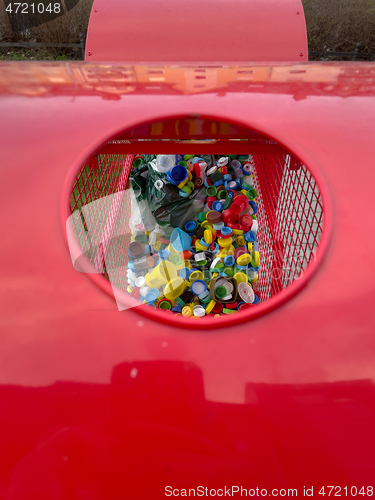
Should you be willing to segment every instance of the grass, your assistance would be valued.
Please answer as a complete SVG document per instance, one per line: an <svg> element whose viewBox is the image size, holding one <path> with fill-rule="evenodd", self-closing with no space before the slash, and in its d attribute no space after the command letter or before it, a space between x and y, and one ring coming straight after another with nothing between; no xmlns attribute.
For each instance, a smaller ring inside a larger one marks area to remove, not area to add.
<svg viewBox="0 0 375 500"><path fill-rule="evenodd" d="M375 0L302 0L305 13L307 27L309 47L309 51L354 52L357 48L359 52L375 54Z"/></svg>
<svg viewBox="0 0 375 500"><path fill-rule="evenodd" d="M78 60L82 59L82 55L81 50L63 49L27 48L0 48L0 60L5 61L6 60L10 61L39 60L58 60L63 61L74 60Z"/></svg>

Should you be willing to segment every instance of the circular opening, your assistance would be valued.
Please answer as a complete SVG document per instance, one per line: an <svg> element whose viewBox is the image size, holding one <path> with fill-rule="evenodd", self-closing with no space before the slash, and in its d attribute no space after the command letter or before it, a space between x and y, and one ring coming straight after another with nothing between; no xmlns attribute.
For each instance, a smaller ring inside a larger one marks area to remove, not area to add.
<svg viewBox="0 0 375 500"><path fill-rule="evenodd" d="M97 147L90 157L76 168L67 181L69 200L63 199L70 252L76 269L87 274L103 290L114 297L120 310L134 308L139 313L170 325L193 329L192 318L198 318L194 328L214 328L248 320L270 311L290 298L302 288L313 274L322 255L318 248L323 232L325 200L322 194L322 183L313 167L309 168L280 144L266 136L259 139L259 131L245 129L249 135L249 140L228 141L228 154L214 154L215 142L183 143L178 148L179 154L166 154L177 148L166 140L153 143L140 141L136 145L139 151L131 151L124 137L132 137L130 132ZM192 154L182 154L183 147ZM142 148L151 153L142 155ZM251 137L257 133L257 142ZM196 146L197 154L191 152ZM157 150L152 154L152 145Z"/></svg>

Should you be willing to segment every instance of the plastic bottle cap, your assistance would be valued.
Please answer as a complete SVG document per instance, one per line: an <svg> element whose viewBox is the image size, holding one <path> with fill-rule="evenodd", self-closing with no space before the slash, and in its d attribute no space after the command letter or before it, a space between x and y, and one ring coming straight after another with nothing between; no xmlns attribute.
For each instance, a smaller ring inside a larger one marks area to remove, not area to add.
<svg viewBox="0 0 375 500"><path fill-rule="evenodd" d="M247 303L253 303L254 301L255 296L252 288L248 283L242 282L238 284L238 292L242 300Z"/></svg>
<svg viewBox="0 0 375 500"><path fill-rule="evenodd" d="M242 282L246 283L248 282L248 278L247 275L241 272L238 272L234 274L233 278L236 279L236 280L238 284Z"/></svg>
<svg viewBox="0 0 375 500"><path fill-rule="evenodd" d="M224 264L227 266L233 266L235 262L235 258L231 255L227 255L224 259Z"/></svg>
<svg viewBox="0 0 375 500"><path fill-rule="evenodd" d="M207 315L208 314L211 313L213 310L216 304L217 304L216 301L212 300L211 300L207 306L205 311Z"/></svg>
<svg viewBox="0 0 375 500"><path fill-rule="evenodd" d="M148 303L152 303L156 301L157 297L154 293L150 292L148 292L145 297L146 302Z"/></svg>
<svg viewBox="0 0 375 500"><path fill-rule="evenodd" d="M206 170L206 175L208 176L212 175L215 171L216 172L218 167L215 165L214 165L210 167Z"/></svg>
<svg viewBox="0 0 375 500"><path fill-rule="evenodd" d="M215 200L217 201L213 202L212 206L213 210L220 212L223 208L223 203L221 201Z"/></svg>
<svg viewBox="0 0 375 500"><path fill-rule="evenodd" d="M140 288L141 287L145 284L145 278L143 276L139 276L135 281L135 285Z"/></svg>
<svg viewBox="0 0 375 500"><path fill-rule="evenodd" d="M194 232L196 229L198 225L197 226L197 222L193 221L188 221L185 225L185 230L188 232Z"/></svg>
<svg viewBox="0 0 375 500"><path fill-rule="evenodd" d="M209 303L211 300L210 294L208 290L206 289L205 291L198 295L199 300L204 303Z"/></svg>
<svg viewBox="0 0 375 500"><path fill-rule="evenodd" d="M195 306L193 309L194 316L198 317L202 317L205 316L206 313L204 308L203 307L198 305L199 306Z"/></svg>
<svg viewBox="0 0 375 500"><path fill-rule="evenodd" d="M182 315L186 317L189 317L193 315L192 308L188 306L184 306L182 310Z"/></svg>
<svg viewBox="0 0 375 500"><path fill-rule="evenodd" d="M239 255L239 256L237 259L237 263L241 266L246 266L250 263L251 259L251 258L250 254L246 253L246 254Z"/></svg>
<svg viewBox="0 0 375 500"><path fill-rule="evenodd" d="M140 257L142 254L144 249L144 245L140 242L138 241L134 241L132 242L131 242L128 248L129 257L130 256L131 256L135 258Z"/></svg>
<svg viewBox="0 0 375 500"><path fill-rule="evenodd" d="M221 167L228 164L229 160L229 158L227 157L224 157L220 158L217 162L217 166L220 167Z"/></svg>
<svg viewBox="0 0 375 500"><path fill-rule="evenodd" d="M182 263L182 261L181 257L179 253L175 253L175 254L170 255L170 261L172 262L174 266L177 266Z"/></svg>
<svg viewBox="0 0 375 500"><path fill-rule="evenodd" d="M211 196L212 197L216 196L217 192L217 190L215 186L212 185L207 188L206 187L206 192L207 196Z"/></svg>
<svg viewBox="0 0 375 500"><path fill-rule="evenodd" d="M199 252L194 255L194 258L196 262L206 259L206 254L203 252Z"/></svg>
<svg viewBox="0 0 375 500"><path fill-rule="evenodd" d="M161 299L158 304L158 308L161 309L166 309L170 310L172 307L172 306L171 302L167 299Z"/></svg>
<svg viewBox="0 0 375 500"><path fill-rule="evenodd" d="M194 299L195 296L194 295L191 291L187 290L186 290L182 293L181 298L181 300L186 304L187 304L191 303Z"/></svg>
<svg viewBox="0 0 375 500"><path fill-rule="evenodd" d="M198 279L201 280L203 279L203 274L202 272L198 270L194 270L190 275L189 277L189 281L192 283L194 281Z"/></svg>
<svg viewBox="0 0 375 500"><path fill-rule="evenodd" d="M181 277L185 280L185 279L189 279L188 278L191 273L191 270L189 268L185 267L181 269L180 269L179 273Z"/></svg>
<svg viewBox="0 0 375 500"><path fill-rule="evenodd" d="M215 296L220 299L222 299L227 295L227 291L225 287L223 286L217 286L215 289Z"/></svg>
<svg viewBox="0 0 375 500"><path fill-rule="evenodd" d="M218 240L217 240L220 247L227 247L231 245L232 243L232 238L230 237L226 237L228 238L218 238Z"/></svg>
<svg viewBox="0 0 375 500"><path fill-rule="evenodd" d="M219 303L220 302L215 302L211 312L215 314L220 314L223 310L223 304ZM207 313L207 309L206 307L206 311Z"/></svg>
<svg viewBox="0 0 375 500"><path fill-rule="evenodd" d="M207 286L205 282L202 280L194 280L196 281L192 282L191 287L192 292L196 295L200 295L201 294L207 290Z"/></svg>

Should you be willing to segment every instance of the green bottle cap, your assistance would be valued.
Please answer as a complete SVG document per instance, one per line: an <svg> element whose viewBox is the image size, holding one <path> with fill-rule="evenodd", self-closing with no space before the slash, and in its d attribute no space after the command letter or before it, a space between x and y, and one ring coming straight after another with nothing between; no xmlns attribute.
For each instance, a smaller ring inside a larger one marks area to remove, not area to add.
<svg viewBox="0 0 375 500"><path fill-rule="evenodd" d="M229 276L229 277L233 277L234 273L234 271L233 267L225 267L223 270L223 272Z"/></svg>
<svg viewBox="0 0 375 500"><path fill-rule="evenodd" d="M141 233L135 236L135 240L144 244L148 243L148 236L146 235L147 234Z"/></svg>
<svg viewBox="0 0 375 500"><path fill-rule="evenodd" d="M179 297L177 297L176 300L181 306L182 307L184 307L186 305L184 301Z"/></svg>
<svg viewBox="0 0 375 500"><path fill-rule="evenodd" d="M222 299L227 295L227 291L225 287L223 286L217 286L219 287L215 288L215 296L220 299Z"/></svg>
<svg viewBox="0 0 375 500"><path fill-rule="evenodd" d="M200 212L198 216L198 220L199 222L203 222L205 221L207 216L206 212Z"/></svg>

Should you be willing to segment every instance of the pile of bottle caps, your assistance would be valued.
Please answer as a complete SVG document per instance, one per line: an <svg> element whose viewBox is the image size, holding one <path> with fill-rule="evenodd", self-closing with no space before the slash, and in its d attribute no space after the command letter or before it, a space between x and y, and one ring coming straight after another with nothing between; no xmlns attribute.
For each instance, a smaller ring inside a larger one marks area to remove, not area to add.
<svg viewBox="0 0 375 500"><path fill-rule="evenodd" d="M257 240L258 225L257 216L258 209L256 201L257 193L253 185L253 165L249 157L217 156L209 164L199 156L187 155L182 158L158 155L158 164L165 169L167 180L178 187L181 197L189 196L194 189L205 189L206 196L204 210L198 214L196 220L189 220L181 227L157 226L151 231L134 232L128 250L128 292L130 296L152 307L189 317L201 318L210 315L232 314L245 308L252 307L260 301L253 289L258 280L259 260L259 246Z"/></svg>

